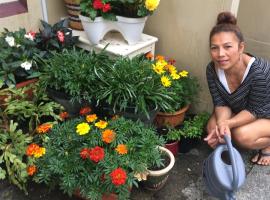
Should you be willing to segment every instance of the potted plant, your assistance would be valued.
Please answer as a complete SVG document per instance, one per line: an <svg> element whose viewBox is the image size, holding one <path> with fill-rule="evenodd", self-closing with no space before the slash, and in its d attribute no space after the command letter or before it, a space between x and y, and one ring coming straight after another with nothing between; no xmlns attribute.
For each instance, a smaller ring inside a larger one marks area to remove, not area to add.
<svg viewBox="0 0 270 200"><path fill-rule="evenodd" d="M168 125L174 127L182 123L184 119L185 113L189 107L190 104L196 99L198 92L199 86L198 82L196 78L189 75L189 73L185 70L178 70L175 66L175 61L171 59L167 60L162 56L157 56L155 60L154 59L153 69L157 75L159 75L160 80L162 85L165 89L165 94L169 93L173 100L169 102L170 106L167 108L161 108L155 119L155 122L158 127L166 126Z"/></svg>
<svg viewBox="0 0 270 200"><path fill-rule="evenodd" d="M24 81L38 77L40 75L37 61L36 60L36 55L42 57L43 53L36 47L35 36L35 32L26 32L26 30L22 28L13 32L6 29L1 33L0 38L0 46L1 50L0 59L1 64L0 69L0 88L11 86Z"/></svg>
<svg viewBox="0 0 270 200"><path fill-rule="evenodd" d="M204 130L208 120L209 120L210 114L207 112L202 112L190 118L185 119L182 125L179 130L181 132L181 136L182 138L180 141L179 147L180 147L179 151L182 153L186 153L187 152L194 147L194 146L203 135L205 131Z"/></svg>
<svg viewBox="0 0 270 200"><path fill-rule="evenodd" d="M80 11L81 13L80 2L82 0L64 0L65 2L65 3L69 17L69 27L73 29L79 30L83 30L82 23L81 25L81 20L79 19Z"/></svg>
<svg viewBox="0 0 270 200"><path fill-rule="evenodd" d="M172 100L168 91L166 94L166 88L161 85L159 76L157 74L153 73L151 61L144 58L144 56L137 56L133 58L123 57L116 58L113 65L103 65L104 69L99 70L97 74L99 81L95 95L98 101L105 102L112 108L113 112L135 120L140 119L147 123L152 123L154 117L158 109L169 109L171 105L168 103Z"/></svg>
<svg viewBox="0 0 270 200"><path fill-rule="evenodd" d="M45 144L46 153L37 163L37 171L34 180L38 182L43 182L52 187L58 184L62 190L70 195L79 193L81 197L93 200L100 199L106 195L113 193L120 199L128 199L132 185L137 186L137 179L134 174L145 172L148 166L157 165L162 166L161 154L156 145L163 145L163 140L157 136L152 128L146 127L140 122L135 122L121 118L114 119L106 121L100 119L94 114L90 114L83 118L77 118L65 121L61 124L54 126L49 134Z"/></svg>
<svg viewBox="0 0 270 200"><path fill-rule="evenodd" d="M137 42L141 39L141 35L148 15L152 14L159 4L159 0L124 0L120 1L110 0L105 1L101 0L81 0L81 13L80 18L82 22L85 31L86 31L88 38L91 43L96 44L103 38L106 33L112 30L118 30L128 42L129 44L133 44Z"/></svg>
<svg viewBox="0 0 270 200"><path fill-rule="evenodd" d="M47 90L50 97L59 103L62 104L70 115L76 115L82 106L83 102L91 102L96 93L97 88L99 81L96 76L95 71L102 67L102 65L110 64L112 62L104 52L99 53L91 52L86 52L83 50L78 50L74 49L68 50L66 49L61 52L53 52L51 57L45 60L44 61L44 67L42 72L42 76L40 80L40 84Z"/></svg>

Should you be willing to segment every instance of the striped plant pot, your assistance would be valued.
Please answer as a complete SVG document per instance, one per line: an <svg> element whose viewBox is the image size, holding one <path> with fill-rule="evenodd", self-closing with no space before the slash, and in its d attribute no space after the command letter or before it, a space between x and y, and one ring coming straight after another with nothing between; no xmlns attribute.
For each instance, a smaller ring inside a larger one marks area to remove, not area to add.
<svg viewBox="0 0 270 200"><path fill-rule="evenodd" d="M70 28L78 30L83 30L83 27L81 21L79 17L81 11L80 4L80 0L65 0L65 2L67 9L69 20L69 24Z"/></svg>

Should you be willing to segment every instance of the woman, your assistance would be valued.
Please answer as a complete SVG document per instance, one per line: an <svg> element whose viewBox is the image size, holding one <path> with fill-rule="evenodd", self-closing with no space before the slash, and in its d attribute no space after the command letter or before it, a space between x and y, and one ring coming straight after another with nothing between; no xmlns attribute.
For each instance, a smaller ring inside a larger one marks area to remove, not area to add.
<svg viewBox="0 0 270 200"><path fill-rule="evenodd" d="M210 43L210 52L212 60L208 65L206 71L209 89L211 94L214 106L214 111L207 125L208 136L204 140L214 149L218 143L224 143L223 136L226 134L232 137L236 144L244 148L251 149L259 149L258 154L250 161L260 165L270 165L270 63L264 59L250 55L244 52L244 41L243 36L239 28L236 24L236 19L230 12L223 12L218 15L216 26L211 30L209 39Z"/></svg>

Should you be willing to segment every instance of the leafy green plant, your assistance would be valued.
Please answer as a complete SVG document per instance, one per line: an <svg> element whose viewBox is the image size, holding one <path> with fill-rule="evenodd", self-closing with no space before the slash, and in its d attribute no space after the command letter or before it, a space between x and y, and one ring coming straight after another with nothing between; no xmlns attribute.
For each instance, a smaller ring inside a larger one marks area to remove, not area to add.
<svg viewBox="0 0 270 200"><path fill-rule="evenodd" d="M13 32L6 29L3 30L5 31L1 33L0 40L0 46L1 50L0 55L0 88L4 86L10 86L15 84L23 80L40 76L37 60L36 62L36 55L39 55L39 57L43 57L44 54L36 47L36 42L34 41L35 37L35 33L31 32L27 33L25 29L22 28Z"/></svg>
<svg viewBox="0 0 270 200"><path fill-rule="evenodd" d="M209 120L210 114L206 112L203 112L196 115L195 116L195 117L184 121L183 123L183 127L181 130L182 134L181 135L185 138L201 138L208 120Z"/></svg>
<svg viewBox="0 0 270 200"><path fill-rule="evenodd" d="M60 119L59 114L58 116L59 111L63 109L59 104L50 100L45 93L40 90L37 84L29 87L21 88L22 89L10 88L6 89L4 93L7 96L4 110L3 111L3 116L7 119L13 119L22 126L25 126L25 123L28 123L28 127L27 132L32 133L39 124L43 123L41 119L46 117L55 122ZM31 92L31 98L29 98L29 92Z"/></svg>
<svg viewBox="0 0 270 200"><path fill-rule="evenodd" d="M159 76L157 74L153 73L151 61L147 60L142 56L137 56L131 59L127 57L117 57L113 65L104 65L103 69L99 69L96 73L99 80L98 88L95 94L97 100L104 101L113 107L113 111L124 111L131 107L134 108L134 113L141 113L149 116L149 111L156 109L156 110L160 109L164 110L171 109L170 104L172 100L170 92L166 92L166 88L161 85Z"/></svg>
<svg viewBox="0 0 270 200"><path fill-rule="evenodd" d="M83 118L78 118L66 121L53 127L44 146L46 149L46 154L37 163L39 171L34 177L37 182L43 182L50 186L60 185L60 188L71 196L76 191L80 191L82 196L93 200L97 199L101 199L102 194L109 193L114 193L118 195L120 199L128 199L130 187L133 185L137 186L137 179L133 176L137 173L145 172L149 166L155 165L162 166L161 154L156 145L163 145L163 139L157 136L152 128L147 128L140 122L135 122L121 118L107 121L99 120L95 114L90 114Z"/></svg>
<svg viewBox="0 0 270 200"><path fill-rule="evenodd" d="M42 20L41 19L41 23L44 29L40 29L38 33L37 32L35 40L37 43L37 47L42 50L47 52L51 51L55 51L60 52L64 49L72 49L78 41L78 36L73 36L72 31L72 30L66 27L65 24L67 24L66 20L62 20L52 25Z"/></svg>
<svg viewBox="0 0 270 200"><path fill-rule="evenodd" d="M155 60L153 62L153 69L155 73L159 75L160 79L160 84L164 85L165 90L164 94L165 94L169 93L171 98L173 99L173 101L169 101L170 105L168 108L162 108L161 111L169 113L177 111L185 106L192 103L196 98L198 94L199 86L198 82L196 78L189 75L189 73L185 70L179 70L174 66L175 62L176 61L170 60L167 61L163 56L157 56Z"/></svg>
<svg viewBox="0 0 270 200"><path fill-rule="evenodd" d="M50 58L44 61L44 68L40 82L43 88L50 88L64 92L68 95L74 100L80 101L84 99L90 101L96 94L99 82L94 72L104 65L110 65L111 61L106 54L102 51L101 53L90 52L86 52L83 50L79 50L73 49L71 50L64 50L63 52L59 53L54 52Z"/></svg>
<svg viewBox="0 0 270 200"><path fill-rule="evenodd" d="M0 167L0 179L4 179L7 177L9 181L17 186L21 189L27 194L26 187L26 183L28 179L27 169L27 165L31 163L31 159L25 159L24 154L25 156L25 151L28 144L31 143L33 138L27 134L24 134L21 130L17 128L19 125L11 120L8 129L0 129Z"/></svg>
<svg viewBox="0 0 270 200"><path fill-rule="evenodd" d="M168 133L165 135L166 141L179 141L181 138L181 133L182 133L179 129L173 128L169 128Z"/></svg>
<svg viewBox="0 0 270 200"><path fill-rule="evenodd" d="M152 14L159 4L159 0L81 0L81 3L80 3L82 11L82 15L90 17L93 21L96 17L101 16L106 19L112 20L116 20L116 15L135 18L147 16Z"/></svg>

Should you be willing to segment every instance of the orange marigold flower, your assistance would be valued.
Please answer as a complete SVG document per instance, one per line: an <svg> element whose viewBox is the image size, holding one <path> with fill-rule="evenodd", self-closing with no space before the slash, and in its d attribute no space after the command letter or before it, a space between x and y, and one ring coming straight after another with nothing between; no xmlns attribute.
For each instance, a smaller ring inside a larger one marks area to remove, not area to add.
<svg viewBox="0 0 270 200"><path fill-rule="evenodd" d="M49 123L44 123L46 124L43 124L37 127L37 132L41 134L42 134L46 133L50 131L53 125Z"/></svg>
<svg viewBox="0 0 270 200"><path fill-rule="evenodd" d="M111 143L115 138L116 133L112 130L108 129L106 129L106 130L102 132L102 141L104 141L106 143Z"/></svg>
<svg viewBox="0 0 270 200"><path fill-rule="evenodd" d="M158 60L164 60L165 58L163 57L165 56L157 55L155 59Z"/></svg>
<svg viewBox="0 0 270 200"><path fill-rule="evenodd" d="M92 111L90 107L84 107L80 109L80 115L85 115L91 112Z"/></svg>
<svg viewBox="0 0 270 200"><path fill-rule="evenodd" d="M92 115L87 115L86 117L86 121L89 123L93 122L97 119L97 115L95 114L90 114Z"/></svg>
<svg viewBox="0 0 270 200"><path fill-rule="evenodd" d="M27 167L27 172L29 176L33 176L36 172L37 171L37 167L35 165L31 165Z"/></svg>
<svg viewBox="0 0 270 200"><path fill-rule="evenodd" d="M68 112L61 112L59 115L62 120L64 120L68 118L69 116Z"/></svg>
<svg viewBox="0 0 270 200"><path fill-rule="evenodd" d="M147 53L145 57L150 60L155 56L150 52L148 53Z"/></svg>
<svg viewBox="0 0 270 200"><path fill-rule="evenodd" d="M33 154L40 148L37 144L33 143L29 145L28 146L26 150L26 155L29 156L35 155Z"/></svg>
<svg viewBox="0 0 270 200"><path fill-rule="evenodd" d="M126 145L122 144L118 144L118 145L115 150L120 154L122 155L127 154L128 150Z"/></svg>
<svg viewBox="0 0 270 200"><path fill-rule="evenodd" d="M102 147L97 146L95 147L90 149L89 152L89 156L90 160L91 160L97 163L98 162L101 160L103 160L105 155L104 150Z"/></svg>
<svg viewBox="0 0 270 200"><path fill-rule="evenodd" d="M95 126L101 129L103 129L107 127L108 123L108 122L101 120L98 121L100 122L95 123Z"/></svg>
<svg viewBox="0 0 270 200"><path fill-rule="evenodd" d="M111 177L112 183L117 186L125 184L125 183L127 179L127 175L125 171L125 170L122 169L122 168L118 168L114 170L113 170L110 175Z"/></svg>

